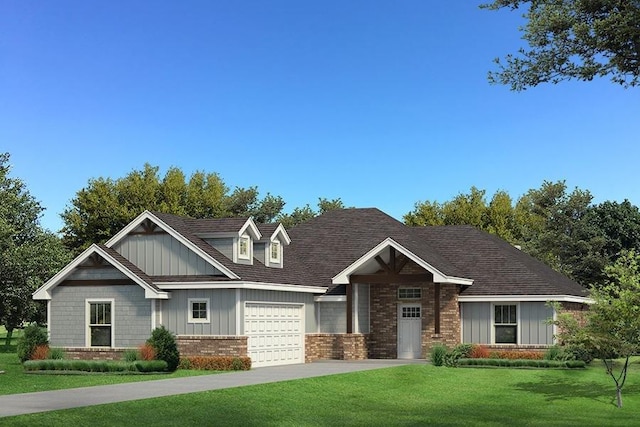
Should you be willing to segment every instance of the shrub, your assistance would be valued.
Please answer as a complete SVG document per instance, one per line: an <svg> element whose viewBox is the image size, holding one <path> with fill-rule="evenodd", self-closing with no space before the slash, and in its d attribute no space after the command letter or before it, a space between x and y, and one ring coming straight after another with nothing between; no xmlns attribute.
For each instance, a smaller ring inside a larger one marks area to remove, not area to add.
<svg viewBox="0 0 640 427"><path fill-rule="evenodd" d="M65 351L61 348L50 348L49 350L48 359L58 360L63 359L67 356L66 355Z"/></svg>
<svg viewBox="0 0 640 427"><path fill-rule="evenodd" d="M23 335L19 340L17 344L17 354L21 362L24 362L30 359L35 349L39 345L48 345L48 335L46 329L33 324L24 328Z"/></svg>
<svg viewBox="0 0 640 427"><path fill-rule="evenodd" d="M480 358L476 359L464 358L460 358L457 362L458 366L483 366L487 367L530 368L583 368L587 365L582 361L561 361L553 360L531 359L514 359Z"/></svg>
<svg viewBox="0 0 640 427"><path fill-rule="evenodd" d="M450 367L456 367L459 359L464 358L468 358L470 355L473 348L473 344L461 344L456 346L449 352L445 355L444 362L445 366Z"/></svg>
<svg viewBox="0 0 640 427"><path fill-rule="evenodd" d="M138 360L139 360L139 355L137 350L135 350L129 349L124 352L123 359L126 362L134 362Z"/></svg>
<svg viewBox="0 0 640 427"><path fill-rule="evenodd" d="M495 352L496 358L503 359L509 359L513 360L518 359L523 359L538 360L543 359L544 353L537 351L525 351L505 350Z"/></svg>
<svg viewBox="0 0 640 427"><path fill-rule="evenodd" d="M133 364L136 368L137 371L142 372L159 372L166 371L168 367L166 362L162 360L152 360L146 361L145 359L141 361L137 361Z"/></svg>
<svg viewBox="0 0 640 427"><path fill-rule="evenodd" d="M151 337L146 341L155 351L156 358L159 360L164 360L167 364L167 370L172 372L176 370L180 360L180 356L174 335L163 326L161 326L153 330Z"/></svg>
<svg viewBox="0 0 640 427"><path fill-rule="evenodd" d="M431 348L430 353L430 357L431 363L435 366L441 366L444 364L445 358L448 352L448 350L446 346L440 344L436 344Z"/></svg>
<svg viewBox="0 0 640 427"><path fill-rule="evenodd" d="M49 355L50 350L49 346L46 344L38 344L33 350L30 357L30 360L44 360L48 358L48 353Z"/></svg>
<svg viewBox="0 0 640 427"><path fill-rule="evenodd" d="M248 357L220 356L191 356L182 358L180 362L180 367L183 369L208 370L224 371L237 370L251 370L251 359Z"/></svg>
<svg viewBox="0 0 640 427"><path fill-rule="evenodd" d="M469 356L470 358L479 359L489 358L490 352L488 348L484 345L474 345Z"/></svg>
<svg viewBox="0 0 640 427"><path fill-rule="evenodd" d="M585 363L585 365L591 363L593 359L593 354L589 350L582 346L578 345L572 345L567 347L566 351L572 355L574 360L581 361Z"/></svg>
<svg viewBox="0 0 640 427"><path fill-rule="evenodd" d="M25 371L76 371L105 373L136 372L159 372L166 371L167 367L167 362L155 360L153 361L138 361L130 363L119 361L91 361L65 360L61 359L57 360L50 360L31 360L24 362Z"/></svg>
<svg viewBox="0 0 640 427"><path fill-rule="evenodd" d="M144 344L139 347L139 351L140 359L146 361L156 360L156 352L153 346L152 346L148 344Z"/></svg>

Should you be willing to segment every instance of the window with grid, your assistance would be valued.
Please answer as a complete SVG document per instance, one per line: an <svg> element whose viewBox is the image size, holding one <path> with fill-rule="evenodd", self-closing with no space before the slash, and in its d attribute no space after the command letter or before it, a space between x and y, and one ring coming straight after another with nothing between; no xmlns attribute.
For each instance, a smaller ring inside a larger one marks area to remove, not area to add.
<svg viewBox="0 0 640 427"><path fill-rule="evenodd" d="M280 243L275 241L271 242L270 251L270 261L278 263L280 262Z"/></svg>
<svg viewBox="0 0 640 427"><path fill-rule="evenodd" d="M209 323L209 299L189 299L189 323Z"/></svg>
<svg viewBox="0 0 640 427"><path fill-rule="evenodd" d="M402 317L405 318L420 318L421 316L421 308L419 307L402 307Z"/></svg>
<svg viewBox="0 0 640 427"><path fill-rule="evenodd" d="M517 305L494 305L494 321L495 335L494 339L496 344L517 344Z"/></svg>
<svg viewBox="0 0 640 427"><path fill-rule="evenodd" d="M402 288L398 289L398 298L401 299L420 299L422 296L422 289L420 288Z"/></svg>
<svg viewBox="0 0 640 427"><path fill-rule="evenodd" d="M90 341L90 346L110 347L112 343L112 306L111 302L89 302L89 319Z"/></svg>
<svg viewBox="0 0 640 427"><path fill-rule="evenodd" d="M249 237L242 237L239 239L238 246L238 257L244 259L249 259L250 257L250 251L249 244L250 246L250 241Z"/></svg>

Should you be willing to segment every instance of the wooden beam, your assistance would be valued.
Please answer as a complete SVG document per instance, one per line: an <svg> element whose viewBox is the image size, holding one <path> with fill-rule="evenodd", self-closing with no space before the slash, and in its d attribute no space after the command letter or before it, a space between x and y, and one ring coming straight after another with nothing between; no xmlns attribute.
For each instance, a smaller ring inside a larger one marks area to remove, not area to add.
<svg viewBox="0 0 640 427"><path fill-rule="evenodd" d="M381 266L386 273L392 273L392 272L388 264L384 262L384 261L379 255L374 257L377 263Z"/></svg>
<svg viewBox="0 0 640 427"><path fill-rule="evenodd" d="M376 284L403 283L432 282L433 276L429 273L422 274L355 274L350 276L350 283Z"/></svg>
<svg viewBox="0 0 640 427"><path fill-rule="evenodd" d="M440 284L435 282L434 287L434 318L435 316L434 325L434 334L440 334L441 313L440 308Z"/></svg>
<svg viewBox="0 0 640 427"><path fill-rule="evenodd" d="M390 248L390 257L389 266L391 271L395 273L397 273L396 266L396 252L395 248L391 247Z"/></svg>
<svg viewBox="0 0 640 427"><path fill-rule="evenodd" d="M395 273L400 273L404 267L405 267L409 260L409 258L405 256L403 256L399 264L397 264Z"/></svg>
<svg viewBox="0 0 640 427"><path fill-rule="evenodd" d="M350 283L346 285L346 303L347 307L346 324L347 322L346 329L346 333L349 334L353 333L353 309L352 304L353 298L353 286L350 280Z"/></svg>

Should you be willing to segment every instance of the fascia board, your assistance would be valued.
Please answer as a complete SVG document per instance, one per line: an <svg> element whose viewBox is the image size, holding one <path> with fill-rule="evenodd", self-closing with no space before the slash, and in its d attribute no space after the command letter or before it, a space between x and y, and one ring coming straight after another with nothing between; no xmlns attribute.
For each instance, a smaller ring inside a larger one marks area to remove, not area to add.
<svg viewBox="0 0 640 427"><path fill-rule="evenodd" d="M592 304L593 300L591 298L569 295L497 295L475 296L461 296L458 297L458 302L545 302L549 301L568 302L587 304Z"/></svg>
<svg viewBox="0 0 640 427"><path fill-rule="evenodd" d="M160 219L148 211L145 211L114 236L105 243L105 246L111 247L125 237L139 225L143 220L148 219L159 225L169 234L181 243L197 254L206 261L231 279L239 279L240 277L209 255L171 227Z"/></svg>
<svg viewBox="0 0 640 427"><path fill-rule="evenodd" d="M325 293L329 287L319 286L307 286L287 284L268 283L244 281L240 282L236 281L229 281L215 282L155 282L154 284L159 288L165 290L190 289L243 289L266 290L285 291L301 293Z"/></svg>
<svg viewBox="0 0 640 427"><path fill-rule="evenodd" d="M457 284L469 286L473 283L473 279L463 278L448 276L391 238L387 238L380 243L331 279L333 284L349 284L348 276L354 272L369 260L380 254L385 248L392 247L407 257L426 270L433 274L435 283L440 283Z"/></svg>
<svg viewBox="0 0 640 427"><path fill-rule="evenodd" d="M249 232L254 240L260 240L262 236L262 235L254 221L252 217L250 217L241 228L239 231L238 235L241 236L246 232Z"/></svg>
<svg viewBox="0 0 640 427"><path fill-rule="evenodd" d="M291 240L286 230L282 224L279 224L276 228L273 234L271 235L270 240L273 241L277 238L278 235L280 235L280 241L288 246L291 242Z"/></svg>

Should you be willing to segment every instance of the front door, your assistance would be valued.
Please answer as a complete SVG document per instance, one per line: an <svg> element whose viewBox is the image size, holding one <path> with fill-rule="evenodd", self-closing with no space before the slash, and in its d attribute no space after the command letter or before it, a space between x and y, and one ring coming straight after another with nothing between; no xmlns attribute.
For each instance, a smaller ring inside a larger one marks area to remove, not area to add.
<svg viewBox="0 0 640 427"><path fill-rule="evenodd" d="M398 309L397 336L398 334L397 355L398 359L417 359L422 357L421 344L422 321L421 304L399 304Z"/></svg>

